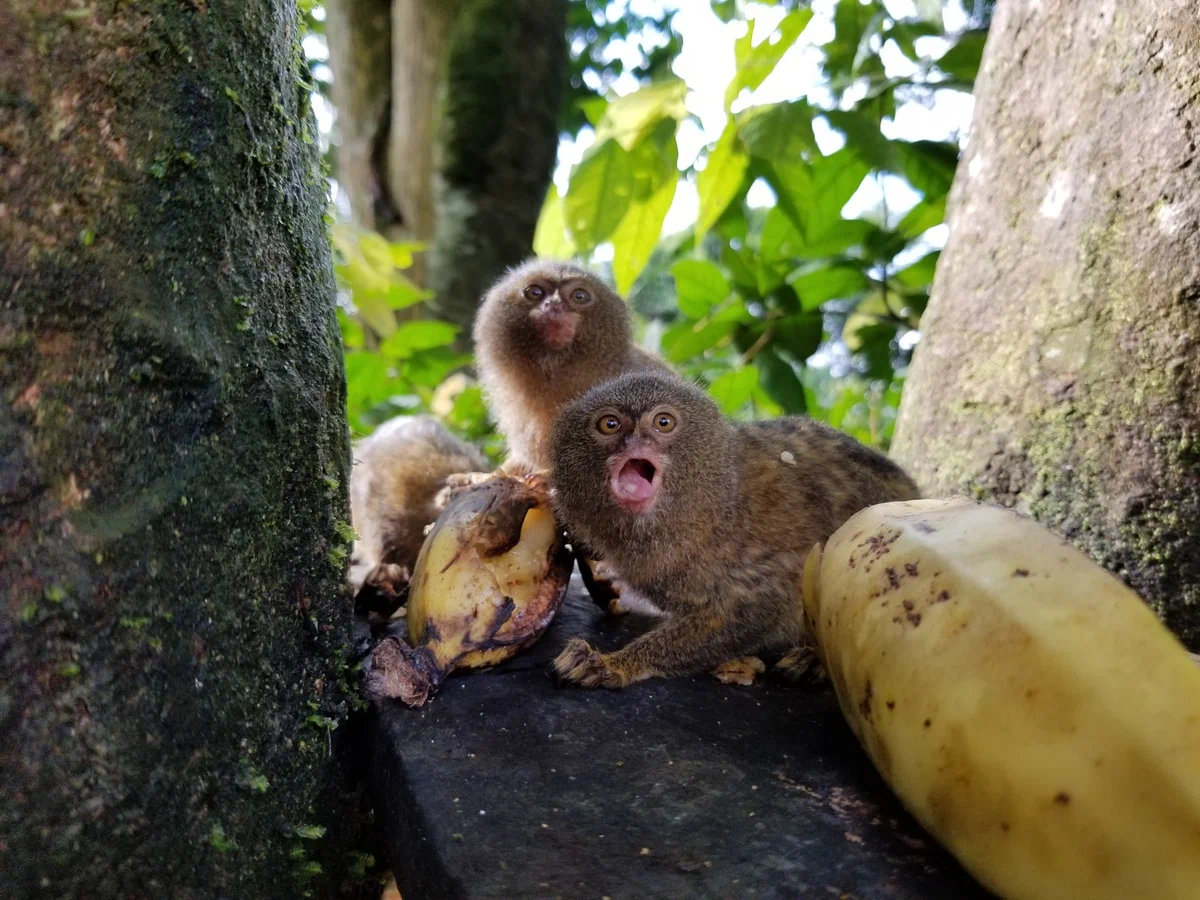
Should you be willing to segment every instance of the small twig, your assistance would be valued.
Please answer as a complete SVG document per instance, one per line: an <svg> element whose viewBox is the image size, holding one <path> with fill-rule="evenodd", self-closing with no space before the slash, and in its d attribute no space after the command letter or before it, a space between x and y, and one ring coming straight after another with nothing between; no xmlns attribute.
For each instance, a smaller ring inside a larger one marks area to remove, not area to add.
<svg viewBox="0 0 1200 900"><path fill-rule="evenodd" d="M754 358L770 340L773 335L774 324L768 326L754 343L743 355L740 361L740 365L744 366L751 362Z"/></svg>

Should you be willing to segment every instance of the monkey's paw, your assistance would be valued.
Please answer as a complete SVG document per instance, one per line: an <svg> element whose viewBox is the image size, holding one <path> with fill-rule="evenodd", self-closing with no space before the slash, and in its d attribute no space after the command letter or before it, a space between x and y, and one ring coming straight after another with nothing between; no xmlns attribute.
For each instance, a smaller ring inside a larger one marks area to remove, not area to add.
<svg viewBox="0 0 1200 900"><path fill-rule="evenodd" d="M806 645L793 648L786 653L775 665L775 670L791 681L800 681L806 679L816 682L823 681L828 677L816 653L815 648Z"/></svg>
<svg viewBox="0 0 1200 900"><path fill-rule="evenodd" d="M445 480L445 486L435 495L433 503L435 508L440 511L444 511L449 505L452 500L464 491L476 485L484 483L498 477L502 477L502 473L496 472L470 472L450 474Z"/></svg>
<svg viewBox="0 0 1200 900"><path fill-rule="evenodd" d="M561 682L577 684L589 688L600 687L614 689L625 687L635 679L612 663L612 654L604 654L596 650L581 638L572 638L566 647L553 662L553 667Z"/></svg>
<svg viewBox="0 0 1200 900"><path fill-rule="evenodd" d="M717 680L725 684L753 685L756 675L763 673L766 667L762 660L754 656L747 656L728 660L719 665L712 671Z"/></svg>

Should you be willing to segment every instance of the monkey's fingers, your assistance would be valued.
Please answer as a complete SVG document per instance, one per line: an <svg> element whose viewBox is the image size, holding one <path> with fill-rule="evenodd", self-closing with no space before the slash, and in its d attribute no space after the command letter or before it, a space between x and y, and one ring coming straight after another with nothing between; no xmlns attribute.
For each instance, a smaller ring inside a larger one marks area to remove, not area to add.
<svg viewBox="0 0 1200 900"><path fill-rule="evenodd" d="M620 601L621 586L614 580L603 562L588 559L581 554L577 558L581 577L588 592L597 605L613 616L622 615L631 610Z"/></svg>
<svg viewBox="0 0 1200 900"><path fill-rule="evenodd" d="M807 678L814 682L824 681L827 677L825 670L812 646L800 646L790 650L775 664L775 670L790 680L798 682Z"/></svg>
<svg viewBox="0 0 1200 900"><path fill-rule="evenodd" d="M435 509L442 512L447 508L452 500L464 491L476 485L482 484L502 475L498 472L471 472L450 474L445 480L445 485L435 496L433 502Z"/></svg>
<svg viewBox="0 0 1200 900"><path fill-rule="evenodd" d="M762 660L755 656L746 656L728 660L719 665L712 671L717 680L725 684L753 685L756 675L763 673L766 667Z"/></svg>
<svg viewBox="0 0 1200 900"><path fill-rule="evenodd" d="M410 573L407 567L395 564L380 563L367 574L355 597L355 607L357 611L386 615L391 613L405 602L410 579Z"/></svg>
<svg viewBox="0 0 1200 900"><path fill-rule="evenodd" d="M614 666L610 665L610 656L599 652L582 639L573 637L552 664L560 682L574 684L588 688L602 687L613 689L624 687L632 680Z"/></svg>

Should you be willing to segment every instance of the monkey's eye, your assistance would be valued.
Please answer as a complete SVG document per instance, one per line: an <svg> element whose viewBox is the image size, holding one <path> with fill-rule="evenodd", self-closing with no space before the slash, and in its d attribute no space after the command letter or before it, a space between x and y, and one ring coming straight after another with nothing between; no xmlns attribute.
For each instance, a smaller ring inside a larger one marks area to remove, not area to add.
<svg viewBox="0 0 1200 900"><path fill-rule="evenodd" d="M585 305L591 302L592 298L589 292L581 288L578 288L572 292L571 297L572 301L577 305Z"/></svg>
<svg viewBox="0 0 1200 900"><path fill-rule="evenodd" d="M527 287L524 292L525 297L531 300L538 301L542 300L545 296L546 293L544 288L536 284L534 284Z"/></svg>
<svg viewBox="0 0 1200 900"><path fill-rule="evenodd" d="M601 434L610 435L617 433L620 428L620 421L617 416L611 414L602 416L596 421L596 428Z"/></svg>
<svg viewBox="0 0 1200 900"><path fill-rule="evenodd" d="M654 417L653 426L656 431L664 434L672 432L676 426L676 420L674 416L668 413L659 413Z"/></svg>

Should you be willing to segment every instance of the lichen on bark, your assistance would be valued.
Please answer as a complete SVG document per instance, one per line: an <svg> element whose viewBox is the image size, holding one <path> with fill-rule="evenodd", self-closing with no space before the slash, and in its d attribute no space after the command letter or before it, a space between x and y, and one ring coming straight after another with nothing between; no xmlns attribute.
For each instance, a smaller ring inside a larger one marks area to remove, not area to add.
<svg viewBox="0 0 1200 900"><path fill-rule="evenodd" d="M16 0L0 7L0 390L0 785L0 861L7 896L330 896L354 841L356 811L331 735L351 703L349 601L343 584L349 459L342 366L324 209L296 6L286 0L233 0L75 5L64 0Z"/></svg>
<svg viewBox="0 0 1200 900"><path fill-rule="evenodd" d="M1200 65L1190 50L1200 39L1200 27L1189 4L1168 0L1132 5L1106 0L1085 18L1066 0L998 6L977 86L975 125L950 201L951 228L902 405L893 451L931 494L964 493L1016 507L1058 531L1131 584L1193 649L1200 645L1200 277L1200 196L1194 188L1195 137L1200 115Z"/></svg>

